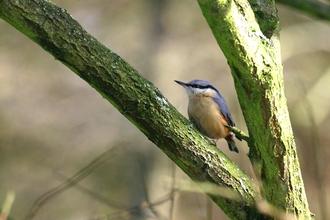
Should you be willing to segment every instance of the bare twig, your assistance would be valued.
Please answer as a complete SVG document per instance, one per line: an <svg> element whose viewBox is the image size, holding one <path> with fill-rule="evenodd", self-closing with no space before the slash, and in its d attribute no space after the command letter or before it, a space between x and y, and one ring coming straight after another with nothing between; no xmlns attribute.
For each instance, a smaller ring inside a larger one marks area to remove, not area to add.
<svg viewBox="0 0 330 220"><path fill-rule="evenodd" d="M330 5L326 3L320 1L310 0L289 0L291 1L285 0L278 0L275 2L290 6L292 7L308 13L318 18L324 19L330 21Z"/></svg>
<svg viewBox="0 0 330 220"><path fill-rule="evenodd" d="M207 196L206 200L207 198L206 203L206 218L207 220L211 220L213 219L212 215L213 209L213 201L209 198Z"/></svg>
<svg viewBox="0 0 330 220"><path fill-rule="evenodd" d="M174 208L174 203L176 191L175 185L176 183L175 170L176 172L176 165L173 163L171 163L171 174L172 178L171 189L171 194L170 199L171 203L170 204L169 217L170 215L169 219L172 220L173 220Z"/></svg>
<svg viewBox="0 0 330 220"><path fill-rule="evenodd" d="M67 189L75 185L94 171L101 166L108 162L110 158L120 153L123 147L122 145L118 145L118 146L112 148L99 156L95 159L89 164L72 177L70 178L62 184L50 190L39 197L32 206L24 219L27 220L33 219L34 217L39 211L43 205L56 195L57 195Z"/></svg>
<svg viewBox="0 0 330 220"><path fill-rule="evenodd" d="M312 146L311 146L314 165L314 173L317 195L319 203L320 211L319 215L319 219L327 219L327 212L328 208L327 203L327 196L326 189L324 183L324 168L325 166L323 162L322 156L322 145L320 144L320 140L318 130L318 128L316 124L315 117L312 106L307 97L307 90L304 82L300 79L300 89L303 96L301 96L303 105L307 114L307 118L310 124L310 130L312 142Z"/></svg>

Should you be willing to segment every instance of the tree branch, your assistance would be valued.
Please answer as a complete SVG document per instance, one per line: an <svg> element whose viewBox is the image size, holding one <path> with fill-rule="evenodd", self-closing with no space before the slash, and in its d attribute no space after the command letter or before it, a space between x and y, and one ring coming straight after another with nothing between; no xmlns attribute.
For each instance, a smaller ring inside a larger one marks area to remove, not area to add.
<svg viewBox="0 0 330 220"><path fill-rule="evenodd" d="M215 195L209 194L213 201L224 210L227 215L240 220L245 216L257 219L261 214L256 210L255 201L261 199L259 191L249 176L241 170L225 155L196 130L189 121L180 114L168 101L154 85L142 76L124 60L99 42L82 28L67 12L48 1L42 0L35 1L27 0L0 0L0 17L6 21L35 42L78 75L93 87L106 99L110 102L128 119L135 125L192 179L201 182L208 182L231 188L241 200L232 200Z"/></svg>
<svg viewBox="0 0 330 220"><path fill-rule="evenodd" d="M267 218L257 211L255 204L262 199L258 188L250 178L194 128L168 101L154 85L143 77L123 59L100 43L83 29L66 11L45 0L0 0L0 17L5 20L42 47L87 82L112 104L180 167L194 181L214 183L232 189L240 199L236 200L225 198L209 193L214 202L232 219L254 219ZM238 97L249 132L249 156L262 181L262 189L265 199L278 210L294 213L301 218L310 219L310 214L301 175L285 98L280 53L278 19L274 1L264 0L261 5L257 1L251 0L252 9L248 1L242 0L198 0L203 13L217 41L225 55L232 72ZM266 22L270 17L273 22ZM205 184L200 184L202 190Z"/></svg>
<svg viewBox="0 0 330 220"><path fill-rule="evenodd" d="M262 182L263 194L268 202L278 209L293 213L304 219L311 219L306 197L291 126L284 91L282 67L280 52L278 17L272 15L276 10L274 1L266 0L261 3L251 0L255 11L264 11L274 19L268 27L265 22L260 20L270 16L259 16L258 21L249 3L245 0L198 0L203 13L219 45L228 61L234 81L240 104L249 132L249 157L254 167L256 167ZM267 33L266 37L263 33Z"/></svg>
<svg viewBox="0 0 330 220"><path fill-rule="evenodd" d="M330 5L326 3L320 1L312 0L289 0L291 1L283 0L278 0L275 2L279 3L290 6L290 7L295 8L308 13L318 18L330 21Z"/></svg>
<svg viewBox="0 0 330 220"><path fill-rule="evenodd" d="M232 126L225 125L225 127L226 127L235 134L236 137L244 140L247 142L249 142L249 137L242 131L235 127L230 127Z"/></svg>

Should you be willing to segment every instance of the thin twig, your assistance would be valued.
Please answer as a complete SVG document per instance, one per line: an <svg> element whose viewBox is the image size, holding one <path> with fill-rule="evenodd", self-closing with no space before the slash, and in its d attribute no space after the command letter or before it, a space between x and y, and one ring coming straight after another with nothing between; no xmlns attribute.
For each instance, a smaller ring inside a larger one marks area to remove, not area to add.
<svg viewBox="0 0 330 220"><path fill-rule="evenodd" d="M314 172L315 182L317 186L317 195L319 203L320 211L319 215L319 219L327 219L327 211L328 207L327 204L326 191L324 183L324 165L322 157L322 145L320 144L320 140L318 130L318 128L316 124L315 117L312 106L307 97L307 90L304 82L300 79L300 88L304 96L301 96L303 105L307 114L307 118L310 124L310 130L312 142L312 146L311 147L313 154L312 153L314 164Z"/></svg>
<svg viewBox="0 0 330 220"><path fill-rule="evenodd" d="M330 5L326 3L320 1L310 0L289 0L291 1L285 0L277 0L276 3L279 3L290 6L296 9L298 9L302 11L304 11L318 18L324 19L329 21L330 19Z"/></svg>
<svg viewBox="0 0 330 220"><path fill-rule="evenodd" d="M176 169L176 165L172 162L171 163L171 173L172 179L171 188L170 199L171 203L170 201L169 219L172 220L173 220L174 208L174 203L176 191L175 187L176 183L175 173Z"/></svg>
<svg viewBox="0 0 330 220"><path fill-rule="evenodd" d="M100 155L89 164L72 177L70 178L62 184L50 190L39 197L32 206L27 214L24 219L26 220L30 220L34 218L34 217L39 211L43 205L56 195L73 186L79 182L90 174L98 168L108 162L110 158L117 155L121 151L123 147L122 145L117 145L119 146L114 147Z"/></svg>
<svg viewBox="0 0 330 220"><path fill-rule="evenodd" d="M249 136L247 135L242 131L235 127L232 127L228 125L225 125L226 129L227 128L234 133L236 137L244 140L247 142L249 142Z"/></svg>
<svg viewBox="0 0 330 220"><path fill-rule="evenodd" d="M208 220L212 220L213 216L212 214L213 212L213 202L208 196L206 199L206 219Z"/></svg>

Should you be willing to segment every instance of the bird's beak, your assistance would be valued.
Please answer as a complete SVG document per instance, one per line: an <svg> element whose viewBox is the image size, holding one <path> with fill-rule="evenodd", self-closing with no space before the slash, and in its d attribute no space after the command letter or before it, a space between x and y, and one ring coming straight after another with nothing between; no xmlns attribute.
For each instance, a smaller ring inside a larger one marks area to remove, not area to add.
<svg viewBox="0 0 330 220"><path fill-rule="evenodd" d="M180 81L174 80L175 82L184 87L188 86L186 84L186 83Z"/></svg>

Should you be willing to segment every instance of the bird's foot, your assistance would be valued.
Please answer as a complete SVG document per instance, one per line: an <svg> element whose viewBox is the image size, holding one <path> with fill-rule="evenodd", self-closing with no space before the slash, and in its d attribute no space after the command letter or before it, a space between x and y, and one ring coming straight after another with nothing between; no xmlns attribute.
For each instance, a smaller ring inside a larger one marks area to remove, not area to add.
<svg viewBox="0 0 330 220"><path fill-rule="evenodd" d="M217 143L218 139L210 139L210 140L212 144L212 145L217 146Z"/></svg>

